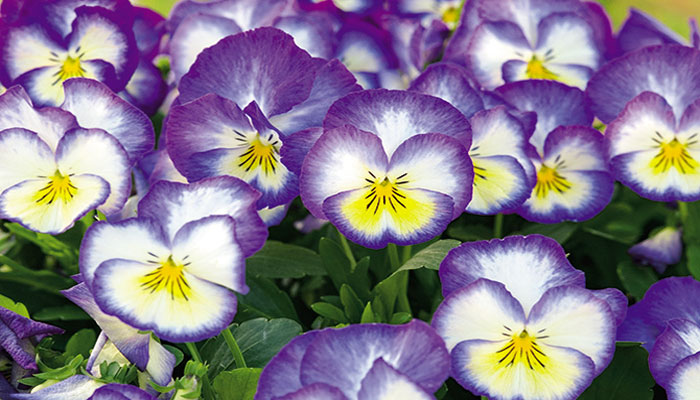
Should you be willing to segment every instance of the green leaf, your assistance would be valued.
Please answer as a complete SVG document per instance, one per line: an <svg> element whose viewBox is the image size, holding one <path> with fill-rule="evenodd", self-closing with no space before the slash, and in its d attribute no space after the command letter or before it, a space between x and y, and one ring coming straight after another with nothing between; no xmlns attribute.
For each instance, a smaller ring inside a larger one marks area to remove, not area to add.
<svg viewBox="0 0 700 400"><path fill-rule="evenodd" d="M346 316L343 311L339 308L331 304L322 302L318 302L311 305L311 309L324 318L328 319L342 323L347 323L349 322Z"/></svg>
<svg viewBox="0 0 700 400"><path fill-rule="evenodd" d="M18 302L16 303L11 299L0 294L0 306L25 317L30 318L28 310L24 304Z"/></svg>
<svg viewBox="0 0 700 400"><path fill-rule="evenodd" d="M350 262L339 244L328 238L321 238L319 242L319 253L322 259L323 266L328 274L337 290L339 290L343 283L347 283L347 276L350 272L351 267Z"/></svg>
<svg viewBox="0 0 700 400"><path fill-rule="evenodd" d="M11 281L24 284L53 294L61 295L60 290L66 289L75 284L72 279L66 278L48 270L34 270L24 266L4 255L0 254L0 264L7 266L0 271L0 280Z"/></svg>
<svg viewBox="0 0 700 400"><path fill-rule="evenodd" d="M658 281L658 278L651 267L641 267L637 265L630 259L622 262L617 265L617 274L625 289L625 291L637 300L641 299L651 285Z"/></svg>
<svg viewBox="0 0 700 400"><path fill-rule="evenodd" d="M268 320L264 318L256 318L242 323L236 327L232 328L232 333L240 348L247 365L254 368L264 367L271 358L278 353L281 348L302 332L301 326L295 321L283 318ZM234 367L234 359L223 337L220 335L207 341L200 349L201 357L209 362L209 370L208 375L213 378L221 372Z"/></svg>
<svg viewBox="0 0 700 400"><path fill-rule="evenodd" d="M449 239L441 240L434 243L417 253L402 265L394 274L395 275L400 271L411 270L421 268L426 268L435 270L439 269L440 264L450 250L460 245L459 240Z"/></svg>
<svg viewBox="0 0 700 400"><path fill-rule="evenodd" d="M483 240L491 239L493 236L493 228L482 225L469 224L471 225L461 224L458 223L449 225L446 232L448 236L459 240L463 242Z"/></svg>
<svg viewBox="0 0 700 400"><path fill-rule="evenodd" d="M225 371L219 374L213 381L213 387L220 399L231 400L252 400L256 392L259 377L262 370L259 368L241 368L231 371Z"/></svg>
<svg viewBox="0 0 700 400"><path fill-rule="evenodd" d="M279 289L271 280L261 277L247 276L246 281L250 289L249 293L245 295L238 294L239 308L237 318L242 319L249 319L258 317L262 317L270 319L277 318L287 318L299 320L291 300L286 292Z"/></svg>
<svg viewBox="0 0 700 400"><path fill-rule="evenodd" d="M390 324L400 325L403 324L410 322L412 318L411 314L406 312L404 312L394 313L390 321Z"/></svg>
<svg viewBox="0 0 700 400"><path fill-rule="evenodd" d="M686 250L687 264L688 269L692 275L696 279L700 280L700 244L695 244L695 243L688 246Z"/></svg>
<svg viewBox="0 0 700 400"><path fill-rule="evenodd" d="M687 243L691 243L700 245L700 224L697 223L700 221L700 201L696 202L681 204L682 215L684 241Z"/></svg>
<svg viewBox="0 0 700 400"><path fill-rule="evenodd" d="M246 260L246 268L247 272L254 275L272 278L301 278L307 275L324 275L326 274L321 257L315 252L304 247L268 240L262 249Z"/></svg>
<svg viewBox="0 0 700 400"><path fill-rule="evenodd" d="M363 304L350 286L346 284L342 284L340 291L340 298L344 309L345 315L349 318L350 322L359 322L363 311Z"/></svg>
<svg viewBox="0 0 700 400"><path fill-rule="evenodd" d="M81 309L75 306L69 305L63 305L65 306L48 307L41 310L34 315L34 319L42 321L54 321L59 320L64 321L68 321L91 320L91 317Z"/></svg>
<svg viewBox="0 0 700 400"><path fill-rule="evenodd" d="M578 228L578 224L571 222L563 222L556 224L530 224L520 231L520 234L524 235L537 234L543 235L551 238L562 244L564 244Z"/></svg>
<svg viewBox="0 0 700 400"><path fill-rule="evenodd" d="M77 247L73 247L68 244L49 234L39 233L29 230L16 223L6 223L5 227L14 235L29 241L40 247L43 253L55 257L64 267L68 268L70 272L77 272L78 260L78 251ZM67 232L61 235L63 235L70 240L71 235ZM71 229L81 230L80 224L76 223L76 227Z"/></svg>
<svg viewBox="0 0 700 400"><path fill-rule="evenodd" d="M362 313L360 323L365 324L363 323L368 323L379 322L374 318L374 314L371 303L369 302L368 302L365 307Z"/></svg>
<svg viewBox="0 0 700 400"><path fill-rule="evenodd" d="M81 355L88 359L90 352L96 341L96 333L91 329L82 329L71 336L66 345L66 349L64 353L67 357L73 357L77 355Z"/></svg>
<svg viewBox="0 0 700 400"><path fill-rule="evenodd" d="M648 354L642 347L625 344L617 347L612 362L602 374L595 379L589 388L580 396L578 400L624 399L649 400L653 398L652 386L656 385L648 369Z"/></svg>

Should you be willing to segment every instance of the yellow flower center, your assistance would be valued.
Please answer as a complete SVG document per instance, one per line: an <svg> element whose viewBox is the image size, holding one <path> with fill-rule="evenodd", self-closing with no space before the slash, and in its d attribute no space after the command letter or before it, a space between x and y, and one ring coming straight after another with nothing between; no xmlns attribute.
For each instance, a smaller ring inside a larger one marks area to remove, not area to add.
<svg viewBox="0 0 700 400"><path fill-rule="evenodd" d="M539 198L546 198L550 192L555 191L561 194L565 192L571 188L571 183L558 173L555 168L549 167L543 164L540 168L537 174L537 181L534 189L533 190L535 195Z"/></svg>
<svg viewBox="0 0 700 400"><path fill-rule="evenodd" d="M654 174L659 174L667 172L672 168L676 168L676 170L682 174L694 174L699 164L687 151L687 144L682 144L675 138L667 143L659 143L659 153L651 161L650 166Z"/></svg>
<svg viewBox="0 0 700 400"><path fill-rule="evenodd" d="M161 262L160 266L151 272L143 276L139 281L142 288L151 293L159 292L165 290L170 294L172 300L183 300L188 301L191 294L191 289L184 275L183 270L187 264L176 264L173 260L171 255L165 262Z"/></svg>
<svg viewBox="0 0 700 400"><path fill-rule="evenodd" d="M407 198L399 189L399 185L409 182L401 179L405 178L406 174L402 174L392 184L386 176L383 180L375 179L373 182L370 178L365 180L371 183L369 192L364 198L366 202L365 210L374 210L371 212L375 215L382 212L387 209L396 214L402 209L407 209L403 201Z"/></svg>
<svg viewBox="0 0 700 400"><path fill-rule="evenodd" d="M79 57L73 58L69 56L63 61L59 71L55 74L56 78L52 85L55 85L66 80L70 78L79 77L84 77L86 71L82 68Z"/></svg>
<svg viewBox="0 0 700 400"><path fill-rule="evenodd" d="M47 184L35 194L34 201L39 205L49 205L58 200L67 203L74 197L78 189L71 183L70 175L64 176L57 170L56 170L55 174L49 178L49 180Z"/></svg>
<svg viewBox="0 0 700 400"><path fill-rule="evenodd" d="M509 367L519 363L526 363L529 369L538 370L545 369L549 361L548 357L539 347L536 342L537 338L532 336L524 329L521 333L512 335L510 341L502 348L495 353L499 356L498 363L498 367Z"/></svg>
<svg viewBox="0 0 700 400"><path fill-rule="evenodd" d="M272 135L266 140L262 140L259 134L249 144L246 150L238 159L238 166L248 172L256 168L261 168L266 175L276 172L279 160L279 140L272 141Z"/></svg>
<svg viewBox="0 0 700 400"><path fill-rule="evenodd" d="M526 69L526 75L528 79L560 80L558 76L547 69L542 61L533 55L531 59L528 63Z"/></svg>
<svg viewBox="0 0 700 400"><path fill-rule="evenodd" d="M442 17L443 22L451 26L454 24L456 25L459 21L460 17L460 8L452 6L448 8L443 12Z"/></svg>

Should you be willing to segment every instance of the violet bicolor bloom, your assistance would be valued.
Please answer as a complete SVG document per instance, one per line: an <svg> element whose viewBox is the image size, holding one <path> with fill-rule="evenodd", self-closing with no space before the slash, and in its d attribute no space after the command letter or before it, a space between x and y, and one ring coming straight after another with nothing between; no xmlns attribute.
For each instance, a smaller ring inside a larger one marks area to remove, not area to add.
<svg viewBox="0 0 700 400"><path fill-rule="evenodd" d="M607 64L590 81L586 94L596 116L609 125L605 136L609 153L611 170L615 178L643 197L657 201L694 201L700 199L700 144L698 137L700 122L700 50L676 45L661 45L641 49L627 54Z"/></svg>
<svg viewBox="0 0 700 400"><path fill-rule="evenodd" d="M470 32L465 32L452 39L468 44L463 50L461 63L467 65L480 84L489 90L508 82L529 79L544 79L560 81L583 89L592 74L602 63L612 38L609 20L601 10L578 0L555 1L548 0L476 0L475 9L481 23ZM449 59L454 60L457 56L452 45ZM462 38L465 33L469 39Z"/></svg>
<svg viewBox="0 0 700 400"><path fill-rule="evenodd" d="M108 340L116 347L119 352L142 371L146 371L152 377L153 381L162 386L166 386L170 383L175 362L175 356L168 351L148 333L141 333L138 329L128 325L114 316L105 314L96 303L93 295L85 283L82 282L72 288L62 292L66 297L87 312L100 327L102 331L88 361L86 368L89 372L100 366L94 363L100 352Z"/></svg>
<svg viewBox="0 0 700 400"><path fill-rule="evenodd" d="M0 96L0 138L5 149L15 149L0 154L4 170L0 175L0 213L3 217L17 222L30 229L46 233L60 233L71 227L75 221L95 207L109 216L120 211L126 201L131 188L130 167L153 146L153 127L143 113L115 95L104 85L96 81L85 79L73 79L65 84L65 99L60 109L51 107L36 109L24 90L17 85Z"/></svg>
<svg viewBox="0 0 700 400"><path fill-rule="evenodd" d="M97 389L87 400L156 400L156 397L132 385L114 383L110 383Z"/></svg>
<svg viewBox="0 0 700 400"><path fill-rule="evenodd" d="M698 25L695 19L690 18L690 26L692 38L692 43L690 43L681 36L651 16L641 11L634 8L630 8L628 17L623 23L617 35L617 40L620 51L625 53L649 46L664 44L672 44L689 45L700 49L700 41L697 40Z"/></svg>
<svg viewBox="0 0 700 400"><path fill-rule="evenodd" d="M0 82L6 86L20 84L25 88L36 105L59 105L64 99L63 82L71 78L84 77L99 80L116 92L124 88L137 66L139 58L130 20L125 20L116 13L105 8L81 6L75 9L71 32L65 37L53 30L44 28L43 23L30 18L26 20L21 19L3 29L0 39L0 51L3 61L0 71Z"/></svg>
<svg viewBox="0 0 700 400"><path fill-rule="evenodd" d="M260 209L267 207L271 208L286 204L299 194L297 172L289 170L280 160L280 152L290 134L314 127L320 127L327 110L334 100L359 88L350 72L337 60L328 62L311 56L295 45L292 37L275 28L260 28L255 30L228 37L204 51L180 82L179 106L173 107L165 128L168 152L177 169L190 181L212 176L229 175L239 177L252 185L263 194L258 205Z"/></svg>
<svg viewBox="0 0 700 400"><path fill-rule="evenodd" d="M245 259L261 248L267 236L266 228L254 208L260 194L241 180L230 177L219 177L199 181L189 185L173 182L160 181L154 185L138 205L138 218L129 219L113 224L98 222L92 225L86 233L81 246L80 269L86 285L101 310L140 330L151 330L163 339L176 342L197 341L214 336L230 324L236 311L236 295L232 292L247 293L248 289L245 283Z"/></svg>
<svg viewBox="0 0 700 400"><path fill-rule="evenodd" d="M450 251L439 269L445 299L435 312L432 324L445 341L452 358L452 376L463 386L475 394L496 398L574 399L607 367L614 353L616 327L624 318L627 303L625 295L615 289L592 291L584 288L584 275L569 263L563 250L556 241L539 235L466 243Z"/></svg>
<svg viewBox="0 0 700 400"><path fill-rule="evenodd" d="M627 317L618 331L617 340L622 341L628 341L641 342L646 349L650 351L653 347L658 337L666 327L668 321L675 319L686 319L700 325L700 282L691 277L669 277L654 283L646 292L642 300L633 305L629 309Z"/></svg>
<svg viewBox="0 0 700 400"><path fill-rule="evenodd" d="M667 322L666 328L658 338L649 356L649 364L650 370L656 382L665 389L670 400L681 400L694 398L700 390L700 324L686 319L674 319Z"/></svg>
<svg viewBox="0 0 700 400"><path fill-rule="evenodd" d="M347 96L332 105L324 122L325 132L312 147L303 162L300 181L301 197L306 207L318 218L330 220L348 238L370 248L382 248L388 243L411 244L423 242L441 233L449 222L460 215L471 197L473 176L473 169L467 151L471 138L468 122L458 110L438 98L413 92L381 90L362 91Z"/></svg>
<svg viewBox="0 0 700 400"><path fill-rule="evenodd" d="M63 333L63 329L39 322L34 321L26 317L2 307L0 307L0 348L6 353L22 368L26 370L36 371L38 368L36 363L32 340L39 341L44 337Z"/></svg>
<svg viewBox="0 0 700 400"><path fill-rule="evenodd" d="M650 287L641 301L631 307L627 317L618 333L618 340L640 341L650 351L649 360L650 371L657 383L666 389L669 399L673 400L694 398L700 389L698 385L700 374L700 311L700 301L700 282L690 277L672 277L661 280Z"/></svg>
<svg viewBox="0 0 700 400"><path fill-rule="evenodd" d="M290 399L387 400L399 397L409 399L430 399L447 377L449 369L449 358L443 342L431 327L418 319L404 325L368 324L354 325L339 329L328 328L321 331L311 331L290 341L267 365L260 376L255 400Z"/></svg>
<svg viewBox="0 0 700 400"><path fill-rule="evenodd" d="M640 263L651 265L660 274L664 272L668 265L676 264L681 260L682 254L682 231L674 227L665 227L645 240L633 246L628 250L628 254Z"/></svg>
<svg viewBox="0 0 700 400"><path fill-rule="evenodd" d="M537 115L537 125L529 141L536 151L529 155L537 171L536 182L528 200L515 211L528 220L542 223L554 223L566 220L579 221L590 219L601 211L610 201L615 186L608 168L608 159L603 134L590 127L593 117L584 104L583 91L554 82L532 80L507 84L496 89L496 93L509 103L523 111L534 111Z"/></svg>

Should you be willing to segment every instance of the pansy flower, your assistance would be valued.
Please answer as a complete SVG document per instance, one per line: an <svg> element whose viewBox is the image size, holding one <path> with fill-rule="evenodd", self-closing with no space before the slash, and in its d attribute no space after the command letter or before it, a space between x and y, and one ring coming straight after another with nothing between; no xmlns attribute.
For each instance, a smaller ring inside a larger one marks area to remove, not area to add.
<svg viewBox="0 0 700 400"><path fill-rule="evenodd" d="M644 48L628 54L609 63L592 78L586 93L596 115L604 122L609 123L606 133L611 169L616 179L643 197L658 201L694 201L700 198L700 145L698 141L700 122L700 50L676 45L664 45Z"/></svg>
<svg viewBox="0 0 700 400"><path fill-rule="evenodd" d="M71 227L76 220L95 208L108 215L116 214L125 203L131 187L130 166L153 145L153 129L146 115L115 95L106 87L98 82L85 79L74 79L65 84L65 100L60 109L49 107L35 110L25 91L19 86L12 88L0 97L0 140L6 150L0 156L5 167L0 176L0 213L4 218L18 222L30 229L47 233L59 233Z"/></svg>
<svg viewBox="0 0 700 400"><path fill-rule="evenodd" d="M281 162L279 154L290 134L313 127L320 127L330 104L336 99L359 88L350 72L337 60L328 62L311 56L295 45L292 37L275 28L261 28L228 37L203 52L187 74L181 79L179 105L172 109L165 128L168 152L176 168L190 181L212 176L229 175L238 177L250 183L263 194L258 205L260 209L285 205L298 195L298 176ZM269 59L274 54L274 63Z"/></svg>
<svg viewBox="0 0 700 400"><path fill-rule="evenodd" d="M513 0L491 1L479 0L476 5L481 23L469 34L468 47L463 50L463 63L469 67L472 73L482 86L491 89L507 82L529 79L544 79L561 81L569 85L584 88L592 73L601 65L611 38L611 31L606 15L577 0L558 1L538 0ZM453 50L449 60L455 59Z"/></svg>
<svg viewBox="0 0 700 400"><path fill-rule="evenodd" d="M592 122L592 116L585 106L583 94L580 90L566 86L558 82L536 81L525 81L508 84L498 88L495 92L512 105L523 111L533 111L538 115L535 130L529 140L535 151L531 151L529 155L537 171L536 180L529 199L515 211L526 219L542 223L554 223L566 220L581 221L591 218L602 210L609 202L614 188L613 181L608 169L607 154L602 134L589 127Z"/></svg>
<svg viewBox="0 0 700 400"><path fill-rule="evenodd" d="M344 400L367 399L387 399L399 396L409 399L429 399L447 377L449 368L449 358L443 342L431 327L418 319L404 325L368 324L354 325L339 329L325 329L321 331L311 331L290 341L266 366L261 374L255 400L286 399L331 399Z"/></svg>
<svg viewBox="0 0 700 400"><path fill-rule="evenodd" d="M65 37L53 29L45 29L40 19L21 19L4 27L0 36L0 53L4 62L0 68L0 82L7 87L18 83L25 88L36 105L59 105L63 100L63 82L71 78L84 77L99 80L116 92L123 89L131 77L138 64L138 52L130 20L125 20L116 13L105 8L81 6L75 9L70 32Z"/></svg>
<svg viewBox="0 0 700 400"><path fill-rule="evenodd" d="M614 354L616 325L624 318L626 297L615 289L592 291L583 288L583 273L573 268L566 258L563 249L552 239L534 235L461 244L450 252L441 265L440 274L445 299L433 315L433 325L445 341L452 358L452 376L463 386L475 394L496 398L551 399L574 398L590 384L593 378L605 369Z"/></svg>
<svg viewBox="0 0 700 400"><path fill-rule="evenodd" d="M0 393L3 399L12 400L85 400L90 399L97 389L98 389L106 384L96 380L89 376L79 374L55 383L38 386L30 393L26 393L6 392L0 389ZM140 391L141 390L135 387L133 388ZM143 400L137 397L138 400Z"/></svg>
<svg viewBox="0 0 700 400"><path fill-rule="evenodd" d="M665 389L670 400L691 399L696 396L700 388L700 324L686 319L674 319L667 322L666 328L658 338L654 345L649 356L649 364L650 370L656 382Z"/></svg>
<svg viewBox="0 0 700 400"><path fill-rule="evenodd" d="M618 332L617 341L628 341L641 342L646 349L650 351L653 347L658 337L666 328L668 321L675 319L686 319L700 325L700 282L690 277L669 277L654 283L646 292L642 300L629 307L628 314Z"/></svg>
<svg viewBox="0 0 700 400"><path fill-rule="evenodd" d="M136 329L153 331L163 339L176 342L196 341L216 335L230 323L236 311L236 296L232 291L245 293L249 290L245 283L244 259L262 247L266 237L266 229L254 210L259 193L240 180L229 177L219 177L200 181L191 185L162 181L155 184L138 206L138 218L129 219L113 224L101 221L91 225L81 244L80 259L81 274L100 309L106 314L115 316Z"/></svg>
<svg viewBox="0 0 700 400"><path fill-rule="evenodd" d="M471 197L473 170L466 148L471 140L467 122L459 111L440 99L411 92L373 90L347 96L332 106L324 122L325 132L310 150L303 163L300 181L302 201L315 217L329 220L348 238L367 247L382 248L388 243L411 244L425 241L441 233L450 221L460 215Z"/></svg>
<svg viewBox="0 0 700 400"><path fill-rule="evenodd" d="M681 260L682 254L682 231L674 227L665 227L648 238L643 241L632 246L628 251L629 255L639 262L650 265L659 273L663 273L666 269L668 265L676 264Z"/></svg>
<svg viewBox="0 0 700 400"><path fill-rule="evenodd" d="M650 351L649 360L650 371L657 383L666 389L669 399L692 399L698 392L698 378L700 374L700 316L698 300L700 293L700 282L690 277L672 277L661 280L650 287L641 301L630 307L628 315L618 333L618 340L636 341L641 342Z"/></svg>

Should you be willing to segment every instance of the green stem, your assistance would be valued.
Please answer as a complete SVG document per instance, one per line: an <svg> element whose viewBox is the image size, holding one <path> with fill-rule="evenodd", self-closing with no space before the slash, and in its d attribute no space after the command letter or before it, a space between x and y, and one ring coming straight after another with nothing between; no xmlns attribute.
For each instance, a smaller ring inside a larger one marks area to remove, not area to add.
<svg viewBox="0 0 700 400"><path fill-rule="evenodd" d="M688 206L686 202L683 202L679 201L678 203L678 207L681 220L684 224L688 216Z"/></svg>
<svg viewBox="0 0 700 400"><path fill-rule="evenodd" d="M338 234L340 238L340 242L343 249L351 265L351 270L352 268L353 270L356 265L356 261L350 247L348 242L344 235L342 233L338 232Z"/></svg>
<svg viewBox="0 0 700 400"><path fill-rule="evenodd" d="M247 366L241 351L231 331L227 328L222 331L222 334L233 356L237 368L247 368Z"/></svg>
<svg viewBox="0 0 700 400"><path fill-rule="evenodd" d="M389 243L387 246L387 251L389 258L392 273L393 272L397 270L398 270L401 264L400 264L397 245L393 243Z"/></svg>
<svg viewBox="0 0 700 400"><path fill-rule="evenodd" d="M185 344L193 359L197 362L201 363L203 362L200 354L195 344L190 342L186 342Z"/></svg>
<svg viewBox="0 0 700 400"><path fill-rule="evenodd" d="M503 233L503 225L504 215L499 213L495 215L494 224L494 228L493 230L495 239L496 238L501 238Z"/></svg>
<svg viewBox="0 0 700 400"><path fill-rule="evenodd" d="M402 259L402 264L407 262L411 257L412 249L412 245L407 245L402 248L402 256L401 261Z"/></svg>

